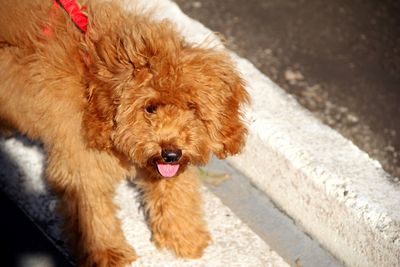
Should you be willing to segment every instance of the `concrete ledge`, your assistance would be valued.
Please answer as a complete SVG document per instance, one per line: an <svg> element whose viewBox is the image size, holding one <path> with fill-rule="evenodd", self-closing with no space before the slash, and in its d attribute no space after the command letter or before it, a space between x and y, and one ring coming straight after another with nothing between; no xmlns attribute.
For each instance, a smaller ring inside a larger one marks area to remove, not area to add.
<svg viewBox="0 0 400 267"><path fill-rule="evenodd" d="M218 174L225 174L231 177L215 187L211 178L211 183L205 179L208 189L213 193L259 236L268 243L270 247L278 253L290 266L319 267L343 267L344 265L321 246L318 240L313 239L305 233L303 228L298 226L293 220L276 207L264 192L255 187L253 182L225 161L221 161L212 159L206 168L210 174L218 177Z"/></svg>
<svg viewBox="0 0 400 267"><path fill-rule="evenodd" d="M389 181L388 174L383 171L379 163L369 158L366 154L336 132L318 121L247 61L234 56L240 69L248 83L248 88L253 98L253 106L247 112L250 130L249 139L245 151L241 156L227 160L251 178L254 183L269 195L274 201L334 254L350 266L400 266L400 188Z"/></svg>

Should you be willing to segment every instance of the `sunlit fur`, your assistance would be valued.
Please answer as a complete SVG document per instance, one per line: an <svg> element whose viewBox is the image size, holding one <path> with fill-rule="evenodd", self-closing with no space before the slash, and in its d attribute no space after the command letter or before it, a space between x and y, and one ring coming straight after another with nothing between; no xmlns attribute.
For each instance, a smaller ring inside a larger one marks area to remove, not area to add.
<svg viewBox="0 0 400 267"><path fill-rule="evenodd" d="M214 49L207 49L187 44L168 21L153 22L143 13L127 14L115 3L87 3L89 22L87 34L81 33L60 8L50 13L51 0L19 1L3 0L0 7L0 130L12 127L33 139L40 139L44 144L48 159L46 170L47 181L60 198L59 210L65 219L64 232L81 266L123 266L137 258L134 249L127 244L116 216L116 208L112 201L116 184L129 176L142 193L144 207L152 233L152 239L158 247L171 249L178 257L199 258L211 239L203 222L196 170L189 166L205 164L212 153L221 158L240 152L244 144L246 129L241 119L240 107L249 100L242 83L227 53ZM154 165L160 158L162 148L182 149L179 172L172 178L161 177ZM52 31L48 36L42 32L46 26Z"/></svg>

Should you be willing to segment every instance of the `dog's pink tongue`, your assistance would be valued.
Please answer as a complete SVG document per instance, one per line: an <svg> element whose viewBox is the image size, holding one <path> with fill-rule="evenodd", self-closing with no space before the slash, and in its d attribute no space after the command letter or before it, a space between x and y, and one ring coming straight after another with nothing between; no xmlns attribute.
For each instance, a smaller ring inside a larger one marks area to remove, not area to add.
<svg viewBox="0 0 400 267"><path fill-rule="evenodd" d="M168 178L173 176L177 173L180 166L179 164L167 164L157 163L157 167L159 172L163 177L167 177Z"/></svg>

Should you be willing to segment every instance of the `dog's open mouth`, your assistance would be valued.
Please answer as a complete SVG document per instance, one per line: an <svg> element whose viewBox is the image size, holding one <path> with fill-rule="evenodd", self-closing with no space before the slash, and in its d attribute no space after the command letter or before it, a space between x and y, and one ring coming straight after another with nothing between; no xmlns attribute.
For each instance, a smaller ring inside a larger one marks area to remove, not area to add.
<svg viewBox="0 0 400 267"><path fill-rule="evenodd" d="M159 174L160 172L160 175L166 178L168 178L172 177L176 175L179 169L180 165L178 164L170 164L162 163L158 163L156 164Z"/></svg>

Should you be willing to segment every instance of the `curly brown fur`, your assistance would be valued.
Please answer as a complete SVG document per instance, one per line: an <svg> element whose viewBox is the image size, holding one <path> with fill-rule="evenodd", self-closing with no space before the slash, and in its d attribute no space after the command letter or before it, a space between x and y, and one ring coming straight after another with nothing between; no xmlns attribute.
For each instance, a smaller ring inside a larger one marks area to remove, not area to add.
<svg viewBox="0 0 400 267"><path fill-rule="evenodd" d="M202 218L201 205L196 172L188 166L205 164L212 153L222 158L239 152L243 146L246 133L239 109L249 98L227 54L218 50L196 47L185 43L169 21L153 22L144 14L127 14L115 3L87 3L89 22L87 34L81 33L60 8L48 19L52 1L18 1L4 0L0 6L0 121L3 128L11 126L31 138L40 140L44 143L48 158L46 173L47 180L60 199L60 211L66 220L64 231L81 266L122 266L138 258L133 249L127 243L115 214L116 208L112 201L115 185L124 178L131 177L143 193L143 199L155 245L173 250L178 257L199 258L210 239ZM43 35L43 27L51 27L51 36Z"/></svg>

